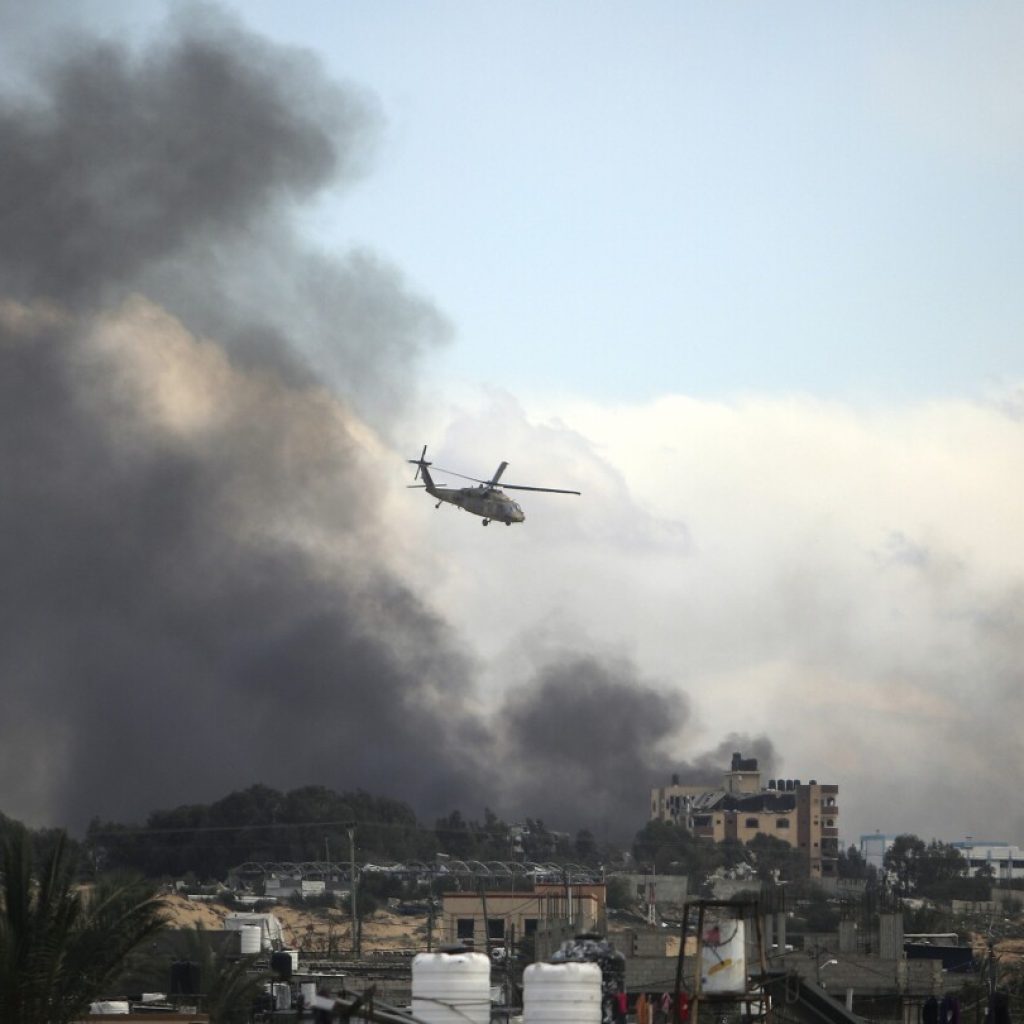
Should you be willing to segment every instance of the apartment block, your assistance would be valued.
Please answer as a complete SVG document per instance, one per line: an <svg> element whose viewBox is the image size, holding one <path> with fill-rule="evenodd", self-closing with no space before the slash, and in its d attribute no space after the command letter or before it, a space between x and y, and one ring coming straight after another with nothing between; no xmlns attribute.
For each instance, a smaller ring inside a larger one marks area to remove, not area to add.
<svg viewBox="0 0 1024 1024"><path fill-rule="evenodd" d="M757 760L734 753L728 770L724 772L720 787L680 784L679 776L673 776L672 785L651 790L650 818L685 825L693 835L716 842L731 838L747 843L758 834L773 836L800 850L806 859L809 878L836 877L839 851L838 804L838 785L820 783L813 779L805 784L797 779L772 779L763 787Z"/></svg>

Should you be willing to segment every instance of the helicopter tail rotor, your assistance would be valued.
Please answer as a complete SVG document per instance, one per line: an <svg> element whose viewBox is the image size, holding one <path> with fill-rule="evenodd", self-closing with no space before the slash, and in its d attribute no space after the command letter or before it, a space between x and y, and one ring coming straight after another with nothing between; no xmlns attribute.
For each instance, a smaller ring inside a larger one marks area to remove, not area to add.
<svg viewBox="0 0 1024 1024"><path fill-rule="evenodd" d="M425 487L429 493L433 494L435 485L428 468L433 464L425 458L428 445L424 445L419 459L407 461L417 466L414 478L414 484L409 486L418 486ZM423 483L419 484L415 483L422 478Z"/></svg>
<svg viewBox="0 0 1024 1024"><path fill-rule="evenodd" d="M424 468L432 464L425 460L427 447L426 443L423 447L420 458L416 460L408 460L409 463L418 466L414 475L414 482L419 479Z"/></svg>

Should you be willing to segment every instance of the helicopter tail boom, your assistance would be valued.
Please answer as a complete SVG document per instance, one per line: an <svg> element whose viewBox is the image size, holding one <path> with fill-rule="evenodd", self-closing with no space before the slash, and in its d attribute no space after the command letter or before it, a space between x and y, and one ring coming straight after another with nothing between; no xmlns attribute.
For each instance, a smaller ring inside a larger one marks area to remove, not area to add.
<svg viewBox="0 0 1024 1024"><path fill-rule="evenodd" d="M429 467L433 464L425 459L427 445L424 445L420 458L415 460L408 460L409 463L418 466L414 477L414 482L422 476L425 487L429 493L434 494L435 486L429 471Z"/></svg>

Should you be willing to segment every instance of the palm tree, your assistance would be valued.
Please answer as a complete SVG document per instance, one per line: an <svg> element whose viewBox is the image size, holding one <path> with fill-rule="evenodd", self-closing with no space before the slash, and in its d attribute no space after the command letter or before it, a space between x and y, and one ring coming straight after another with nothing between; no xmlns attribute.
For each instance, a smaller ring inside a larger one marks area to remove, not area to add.
<svg viewBox="0 0 1024 1024"><path fill-rule="evenodd" d="M250 1013L254 1000L263 990L270 976L266 971L260 972L255 969L256 956L250 956L229 960L220 958L215 951L209 934L200 923L187 934L188 957L198 964L201 978L204 982L202 1007L208 1015L211 1024L246 1024L250 1019Z"/></svg>
<svg viewBox="0 0 1024 1024"><path fill-rule="evenodd" d="M85 1015L91 1002L102 996L130 952L164 925L163 904L149 884L137 877L122 874L103 878L88 892L76 886L74 857L62 832L35 873L28 832L20 826L10 831L2 849L3 905L0 909L0 1019L6 1024L66 1024Z"/></svg>

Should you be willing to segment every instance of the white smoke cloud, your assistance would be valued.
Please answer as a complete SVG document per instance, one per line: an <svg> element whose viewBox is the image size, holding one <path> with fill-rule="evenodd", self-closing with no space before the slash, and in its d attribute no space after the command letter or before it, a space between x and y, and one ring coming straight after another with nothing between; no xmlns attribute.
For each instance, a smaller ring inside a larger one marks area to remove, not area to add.
<svg viewBox="0 0 1024 1024"><path fill-rule="evenodd" d="M952 837L965 833L1020 837L1024 823L1012 808L1022 759L1018 728L1024 549L1018 538L1024 515L1024 426L1008 403L958 400L869 408L797 398L750 397L717 403L674 395L644 404L612 407L586 401L536 402L527 410L508 395L491 395L453 412L434 454L441 465L486 476L492 463L507 457L511 481L581 488L582 499L524 494L527 521L522 529L480 528L464 514L421 507L421 535L451 558L431 583L434 597L491 658L490 687L500 693L537 651L567 636L578 646L626 653L648 674L689 695L694 715L677 748L687 761L731 731L771 736L784 775L840 783L845 841L874 828Z"/></svg>

